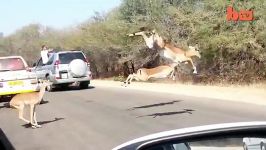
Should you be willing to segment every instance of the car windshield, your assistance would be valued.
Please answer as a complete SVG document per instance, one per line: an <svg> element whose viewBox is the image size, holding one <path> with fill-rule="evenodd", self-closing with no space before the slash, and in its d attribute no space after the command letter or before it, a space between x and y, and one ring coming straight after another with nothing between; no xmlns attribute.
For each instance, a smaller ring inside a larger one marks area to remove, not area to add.
<svg viewBox="0 0 266 150"><path fill-rule="evenodd" d="M75 52L71 53L63 53L59 54L59 59L61 64L69 64L72 60L76 59L80 59L84 61L86 61L86 60L83 54L79 52Z"/></svg>
<svg viewBox="0 0 266 150"><path fill-rule="evenodd" d="M0 71L14 71L21 70L25 70L25 66L24 63L21 58L7 58L5 59L0 59Z"/></svg>

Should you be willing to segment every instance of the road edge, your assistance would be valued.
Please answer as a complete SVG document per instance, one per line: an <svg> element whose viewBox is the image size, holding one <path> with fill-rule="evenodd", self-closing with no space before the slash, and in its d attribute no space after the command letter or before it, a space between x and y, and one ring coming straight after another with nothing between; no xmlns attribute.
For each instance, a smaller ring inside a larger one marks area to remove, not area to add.
<svg viewBox="0 0 266 150"><path fill-rule="evenodd" d="M209 98L217 100L223 100L230 101L247 103L259 105L266 105L266 91L265 89L253 88L246 86L248 87L224 87L214 86L192 85L178 84L156 83L150 83L138 82L134 82L130 85L126 87L122 86L122 82L106 80L92 80L91 85L96 87L98 86L102 87L121 88L131 90L137 90L153 92L167 93L172 94L204 98Z"/></svg>

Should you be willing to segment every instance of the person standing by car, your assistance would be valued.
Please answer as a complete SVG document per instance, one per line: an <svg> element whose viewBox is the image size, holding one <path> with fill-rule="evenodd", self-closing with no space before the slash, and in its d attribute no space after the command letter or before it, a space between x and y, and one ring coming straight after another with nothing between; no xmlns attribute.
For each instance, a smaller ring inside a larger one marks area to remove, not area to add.
<svg viewBox="0 0 266 150"><path fill-rule="evenodd" d="M44 65L45 64L48 62L49 57L49 53L53 51L53 49L47 49L49 48L45 45L42 45L41 52L41 57Z"/></svg>

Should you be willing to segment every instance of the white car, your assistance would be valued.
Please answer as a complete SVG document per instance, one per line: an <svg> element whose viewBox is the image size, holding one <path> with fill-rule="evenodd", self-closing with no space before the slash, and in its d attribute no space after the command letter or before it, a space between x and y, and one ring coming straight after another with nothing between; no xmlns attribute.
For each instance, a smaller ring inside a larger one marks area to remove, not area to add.
<svg viewBox="0 0 266 150"><path fill-rule="evenodd" d="M0 57L0 97L2 96L6 96L21 93L31 92L36 91L38 90L37 85L37 77L35 73L31 72L25 60L20 56L9 56L7 57Z"/></svg>

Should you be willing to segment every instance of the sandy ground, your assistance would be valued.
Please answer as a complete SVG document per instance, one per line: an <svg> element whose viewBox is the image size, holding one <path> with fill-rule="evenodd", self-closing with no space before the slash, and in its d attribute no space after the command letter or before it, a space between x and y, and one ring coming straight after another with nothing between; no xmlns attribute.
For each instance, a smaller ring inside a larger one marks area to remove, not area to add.
<svg viewBox="0 0 266 150"><path fill-rule="evenodd" d="M159 92L175 94L188 96L199 97L203 97L208 98L225 100L242 102L255 104L262 105L266 105L266 90L265 86L261 85L241 86L234 86L224 87L220 86L198 85L181 84L177 83L173 84L163 83L154 83L136 82L132 82L129 86L125 87L121 86L122 82L106 80L93 80L91 83L92 86L98 86L113 87L130 89L150 91L153 92Z"/></svg>

